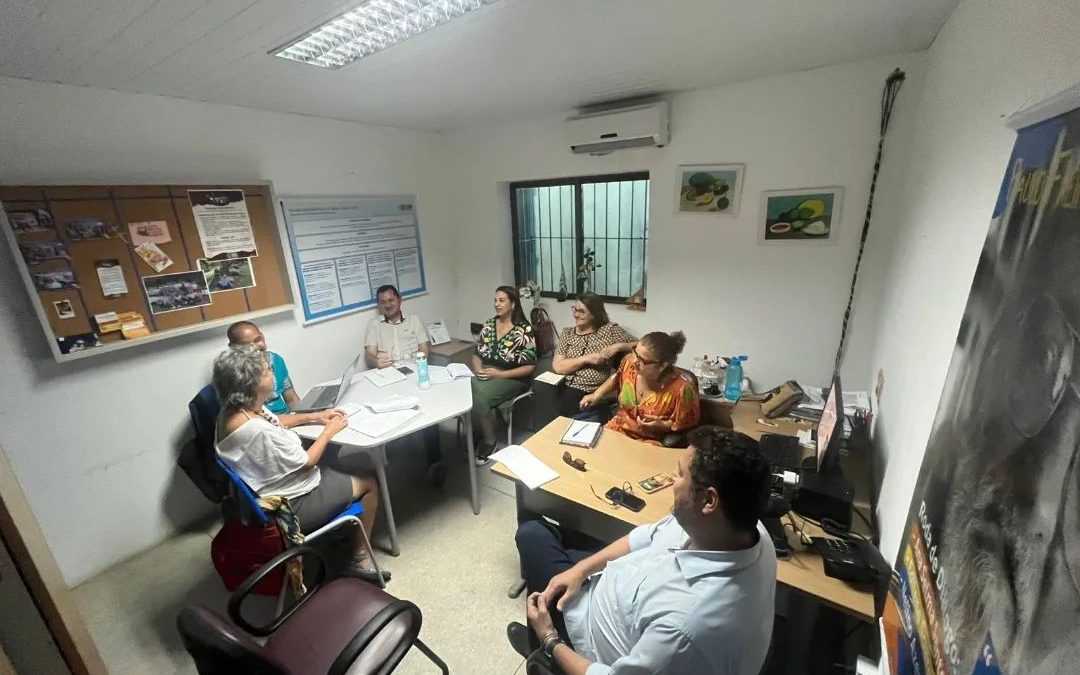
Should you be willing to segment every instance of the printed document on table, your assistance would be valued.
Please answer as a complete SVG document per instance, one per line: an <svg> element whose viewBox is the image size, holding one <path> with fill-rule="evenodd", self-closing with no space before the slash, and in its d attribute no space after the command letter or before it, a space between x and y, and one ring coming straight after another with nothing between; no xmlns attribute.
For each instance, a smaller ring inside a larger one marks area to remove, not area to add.
<svg viewBox="0 0 1080 675"><path fill-rule="evenodd" d="M378 438L404 425L421 413L419 409L410 409L384 413L374 413L365 408L349 417L349 428L373 438Z"/></svg>
<svg viewBox="0 0 1080 675"><path fill-rule="evenodd" d="M524 447L517 445L510 445L494 453L489 457L503 464L512 472L530 489L534 489L559 477L558 473L545 464Z"/></svg>
<svg viewBox="0 0 1080 675"><path fill-rule="evenodd" d="M450 383L453 379L446 367L429 365L428 369L430 382L433 384L441 384Z"/></svg>
<svg viewBox="0 0 1080 675"><path fill-rule="evenodd" d="M399 394L393 394L381 400L366 404L367 407L376 413L385 413L416 408L420 405L420 400L418 396L407 396Z"/></svg>
<svg viewBox="0 0 1080 675"><path fill-rule="evenodd" d="M407 380L406 376L396 369L392 367L368 370L363 373L366 378L375 385L379 387L385 386Z"/></svg>

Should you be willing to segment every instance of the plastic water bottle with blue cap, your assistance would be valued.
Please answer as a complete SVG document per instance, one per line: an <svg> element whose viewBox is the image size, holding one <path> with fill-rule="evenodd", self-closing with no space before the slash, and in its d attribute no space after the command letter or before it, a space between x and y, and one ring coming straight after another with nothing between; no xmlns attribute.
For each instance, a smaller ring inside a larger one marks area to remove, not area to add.
<svg viewBox="0 0 1080 675"><path fill-rule="evenodd" d="M748 359L747 355L733 356L728 363L724 395L726 399L733 402L737 402L741 397L741 392L743 376L743 372L742 363Z"/></svg>

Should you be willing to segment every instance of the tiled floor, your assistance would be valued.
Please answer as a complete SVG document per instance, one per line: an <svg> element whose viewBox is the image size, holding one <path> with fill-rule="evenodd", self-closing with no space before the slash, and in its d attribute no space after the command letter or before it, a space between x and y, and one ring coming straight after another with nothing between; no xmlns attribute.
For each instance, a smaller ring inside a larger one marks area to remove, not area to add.
<svg viewBox="0 0 1080 675"><path fill-rule="evenodd" d="M470 503L466 465L458 453L448 452L449 481L441 492L428 487L423 457L419 447L393 448L395 459L388 469L401 545L400 558L381 553L378 560L394 573L387 591L417 604L425 616L420 638L447 662L452 673L509 675L521 670L522 660L508 645L503 632L508 621L523 619L523 601L507 599L506 588L519 571L513 536L516 523L512 484L481 469L481 515L473 515ZM113 674L195 673L194 665L183 648L174 624L178 609L189 603L201 603L223 613L228 596L212 568L209 557L210 537L218 530L217 521L177 536L79 586L74 593L106 664ZM406 674L438 673L436 667L414 648L395 672ZM376 545L385 540L384 525L377 528ZM272 600L266 600L265 611L272 610ZM447 436L442 447L452 447Z"/></svg>

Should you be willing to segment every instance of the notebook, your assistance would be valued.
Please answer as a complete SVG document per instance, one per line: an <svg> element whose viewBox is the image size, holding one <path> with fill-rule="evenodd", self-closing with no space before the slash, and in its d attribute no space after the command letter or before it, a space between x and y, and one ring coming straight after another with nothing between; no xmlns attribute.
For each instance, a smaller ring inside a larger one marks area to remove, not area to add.
<svg viewBox="0 0 1080 675"><path fill-rule="evenodd" d="M601 433L602 428L599 422L577 421L572 422L560 440L561 444L569 445L578 447L591 448L595 445Z"/></svg>
<svg viewBox="0 0 1080 675"><path fill-rule="evenodd" d="M454 379L474 377L474 373L472 371L467 365L459 363L450 363L446 368L449 375Z"/></svg>

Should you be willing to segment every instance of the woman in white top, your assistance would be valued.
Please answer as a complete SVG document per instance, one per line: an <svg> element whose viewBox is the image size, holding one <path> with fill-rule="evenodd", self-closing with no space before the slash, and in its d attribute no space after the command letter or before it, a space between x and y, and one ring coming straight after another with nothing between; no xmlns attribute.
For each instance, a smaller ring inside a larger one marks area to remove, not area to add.
<svg viewBox="0 0 1080 675"><path fill-rule="evenodd" d="M276 416L262 405L274 392L274 376L263 352L248 343L231 347L215 359L212 380L222 406L217 426L216 447L218 455L260 496L281 496L287 498L303 532L308 533L324 525L358 498L366 510L361 519L364 528L370 535L378 506L378 486L374 477L350 475L317 465L333 436L347 426L348 418L341 410L333 409L317 413ZM373 564L360 536L356 536L355 554L347 572L374 581ZM287 427L320 423L325 427L317 439L305 450L298 435Z"/></svg>

